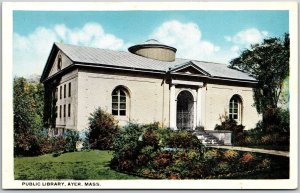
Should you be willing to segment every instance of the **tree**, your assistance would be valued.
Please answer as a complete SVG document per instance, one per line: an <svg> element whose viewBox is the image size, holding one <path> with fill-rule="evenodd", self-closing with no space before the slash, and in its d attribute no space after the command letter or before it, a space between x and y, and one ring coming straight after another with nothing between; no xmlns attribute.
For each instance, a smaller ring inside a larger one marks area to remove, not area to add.
<svg viewBox="0 0 300 193"><path fill-rule="evenodd" d="M35 81L29 81L24 78L20 77L14 78L13 91L13 99L14 121L14 151L15 155L24 155L22 156L36 155L40 153L39 144L39 140L43 133L43 116L44 100L43 96L44 92L43 85Z"/></svg>
<svg viewBox="0 0 300 193"><path fill-rule="evenodd" d="M119 129L117 125L117 122L112 115L104 111L100 108L99 108L94 111L89 118L89 125L87 137L91 148L94 149L108 150L113 148L113 140L117 133L118 133Z"/></svg>
<svg viewBox="0 0 300 193"><path fill-rule="evenodd" d="M251 45L251 48L243 51L240 56L234 59L230 63L230 67L247 73L257 79L258 83L256 88L254 88L254 95L255 105L259 113L262 113L264 119L265 115L270 113L270 111L275 112L278 107L279 100L283 89L284 81L289 75L289 60L290 50L289 52L290 43L289 34L285 34L283 38L276 38L278 37L264 39L262 43L260 44Z"/></svg>

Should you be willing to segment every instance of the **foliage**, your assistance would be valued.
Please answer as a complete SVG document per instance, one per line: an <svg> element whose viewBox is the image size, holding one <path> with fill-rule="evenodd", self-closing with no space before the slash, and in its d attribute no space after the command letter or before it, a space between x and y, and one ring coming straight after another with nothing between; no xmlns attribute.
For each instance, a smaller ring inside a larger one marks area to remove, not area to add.
<svg viewBox="0 0 300 193"><path fill-rule="evenodd" d="M263 113L263 118L268 109L276 109L278 104L281 93L283 88L284 80L288 77L289 71L289 67L290 43L289 34L285 34L283 39L277 38L270 38L264 39L262 43L260 44L251 45L251 48L244 50L238 58L233 59L230 63L231 63L231 67L242 71L246 72L257 79L258 81L257 87L254 89L254 93L255 105L259 113Z"/></svg>
<svg viewBox="0 0 300 193"><path fill-rule="evenodd" d="M113 147L113 139L117 133L118 133L119 129L117 125L117 122L112 115L106 112L100 108L98 108L93 112L89 118L89 122L88 135L87 135L89 142L91 148L94 149L101 149L99 150L112 149Z"/></svg>
<svg viewBox="0 0 300 193"><path fill-rule="evenodd" d="M225 112L225 115L220 116L220 118L219 118L221 123L219 126L218 123L215 127L215 130L227 130L232 131L232 143L235 144L240 144L243 140L244 142L244 137L243 132L244 126L240 124L239 126L236 121L234 119L230 119Z"/></svg>
<svg viewBox="0 0 300 193"><path fill-rule="evenodd" d="M265 116L265 120L257 122L256 128L249 130L243 132L241 139L236 144L244 146L252 146L265 148L269 146L273 148L277 148L281 149L289 146L290 131L289 128L289 112L287 109L283 109L277 108L274 113L272 108L268 110Z"/></svg>
<svg viewBox="0 0 300 193"><path fill-rule="evenodd" d="M65 153L57 157L52 156L51 154L33 157L16 157L14 160L14 174L16 180L56 180L61 179L68 180L72 179L83 180L103 180L134 179L140 179L138 177L117 172L109 168L109 164L108 164L112 157L112 152L106 151L93 150L87 151Z"/></svg>
<svg viewBox="0 0 300 193"><path fill-rule="evenodd" d="M13 99L14 121L14 154L17 156L28 156L37 155L41 153L40 148L40 144L41 140L44 136L43 127L43 115L44 103L43 94L44 90L43 85L37 82L33 81L29 81L24 78L20 77L15 77L13 85Z"/></svg>
<svg viewBox="0 0 300 193"><path fill-rule="evenodd" d="M290 130L290 120L289 111L290 110L277 108L278 109L268 109L265 114L264 120L259 122L257 125L256 129L257 129L264 133L273 133L275 132L280 133L284 133L289 134Z"/></svg>
<svg viewBox="0 0 300 193"><path fill-rule="evenodd" d="M64 138L66 142L64 149L65 152L72 152L76 151L76 144L79 139L79 133L77 131L71 130L67 129L64 135Z"/></svg>
<svg viewBox="0 0 300 193"><path fill-rule="evenodd" d="M182 130L184 131L179 131L171 132L168 138L167 140L166 138L166 144L168 147L175 148L201 148L201 144L197 137L190 132L188 131L186 131Z"/></svg>
<svg viewBox="0 0 300 193"><path fill-rule="evenodd" d="M66 130L64 136L46 137L42 139L40 144L41 154L46 154L53 153L53 156L59 156L63 153L76 151L76 144L79 139L79 133L73 130Z"/></svg>

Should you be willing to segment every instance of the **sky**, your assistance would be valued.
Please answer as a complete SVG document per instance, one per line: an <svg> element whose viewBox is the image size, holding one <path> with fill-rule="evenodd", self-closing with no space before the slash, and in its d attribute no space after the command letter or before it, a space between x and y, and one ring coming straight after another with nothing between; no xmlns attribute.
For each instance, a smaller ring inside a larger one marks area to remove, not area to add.
<svg viewBox="0 0 300 193"><path fill-rule="evenodd" d="M127 47L144 42L149 39L155 39L164 44L177 48L177 53L175 57L228 64L230 60L238 56L242 50L249 48L251 44L260 43L264 38L273 37L283 37L284 33L289 33L289 22L288 11L281 10L263 11L216 11L210 10L196 11L187 10L183 11L74 11L14 11L13 16L13 75L28 77L32 75L41 75L54 42L95 47L106 49L127 51Z"/></svg>

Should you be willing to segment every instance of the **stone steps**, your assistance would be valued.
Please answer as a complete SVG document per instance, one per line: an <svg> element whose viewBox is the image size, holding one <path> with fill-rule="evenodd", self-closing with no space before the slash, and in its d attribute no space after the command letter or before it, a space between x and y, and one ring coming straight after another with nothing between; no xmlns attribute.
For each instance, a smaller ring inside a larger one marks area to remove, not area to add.
<svg viewBox="0 0 300 193"><path fill-rule="evenodd" d="M216 138L216 137L209 134L203 131L197 131L193 132L193 135L197 136L197 137L203 145L209 146L220 145L224 145L224 143Z"/></svg>

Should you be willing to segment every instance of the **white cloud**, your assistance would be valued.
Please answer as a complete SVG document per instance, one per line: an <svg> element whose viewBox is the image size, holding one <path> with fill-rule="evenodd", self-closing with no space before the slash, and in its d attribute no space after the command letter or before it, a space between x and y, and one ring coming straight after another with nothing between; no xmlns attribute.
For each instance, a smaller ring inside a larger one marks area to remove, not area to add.
<svg viewBox="0 0 300 193"><path fill-rule="evenodd" d="M154 30L154 32L148 37L156 39L162 43L172 46L177 48L177 57L188 58L190 59L209 60L213 59L213 56L218 52L220 48L212 43L208 41L202 39L201 31L197 24L193 23L182 23L178 21L174 20L165 22Z"/></svg>
<svg viewBox="0 0 300 193"><path fill-rule="evenodd" d="M238 33L232 36L224 36L224 39L227 41L232 43L230 50L231 53L226 54L231 57L229 60L233 58L238 57L242 49L249 48L251 44L261 43L269 34L267 31L261 31L255 28L249 28L238 32Z"/></svg>
<svg viewBox="0 0 300 193"><path fill-rule="evenodd" d="M233 39L229 36L224 36L224 39L229 42L233 41L231 40Z"/></svg>
<svg viewBox="0 0 300 193"><path fill-rule="evenodd" d="M41 27L36 28L32 33L25 36L17 33L14 33L13 51L14 55L14 75L23 76L28 76L32 74L41 74L54 41L55 42L60 42L72 44L88 46L102 48L106 49L121 50L125 50L128 45L121 39L111 34L105 32L101 25L97 23L87 23L81 28L69 28L62 24L58 24L51 28Z"/></svg>
<svg viewBox="0 0 300 193"><path fill-rule="evenodd" d="M224 39L229 42L233 42L234 44L242 46L247 47L252 44L259 43L265 38L267 37L269 33L266 31L259 31L258 29L254 28L250 28L245 30L240 31L234 35L232 36L224 36Z"/></svg>
<svg viewBox="0 0 300 193"><path fill-rule="evenodd" d="M239 46L235 45L231 47L230 51L234 52L238 52L240 50Z"/></svg>

